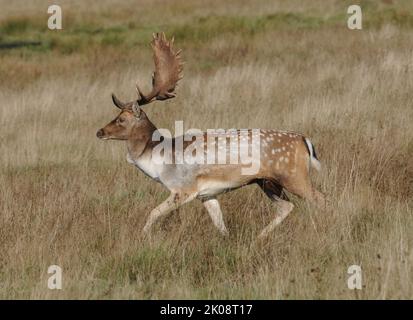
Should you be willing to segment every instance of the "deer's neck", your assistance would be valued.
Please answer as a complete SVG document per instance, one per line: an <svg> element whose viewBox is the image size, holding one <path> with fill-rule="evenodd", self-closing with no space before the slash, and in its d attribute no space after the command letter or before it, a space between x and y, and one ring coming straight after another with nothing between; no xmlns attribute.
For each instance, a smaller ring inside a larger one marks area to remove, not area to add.
<svg viewBox="0 0 413 320"><path fill-rule="evenodd" d="M157 129L149 120L147 126L144 127L140 126L138 131L137 129L135 133L133 133L127 143L128 152L127 157L127 161L135 165L148 176L160 182L159 175L161 168L153 163L152 158L152 154L153 148L160 142L152 141L153 134Z"/></svg>
<svg viewBox="0 0 413 320"><path fill-rule="evenodd" d="M148 153L151 153L155 143L152 139L153 134L157 129L153 123L148 120L146 124L137 128L132 129L131 137L127 141L127 146L129 157L135 160Z"/></svg>

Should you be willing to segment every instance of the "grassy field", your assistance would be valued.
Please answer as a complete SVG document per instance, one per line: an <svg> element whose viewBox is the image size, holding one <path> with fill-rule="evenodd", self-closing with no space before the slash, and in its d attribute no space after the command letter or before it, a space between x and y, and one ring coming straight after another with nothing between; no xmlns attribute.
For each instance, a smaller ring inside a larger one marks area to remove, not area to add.
<svg viewBox="0 0 413 320"><path fill-rule="evenodd" d="M253 1L215 1L187 0L159 1L52 1L63 6L63 30L47 30L49 1L0 1L0 43L19 41L39 41L41 45L0 51L0 298L73 299L165 298L282 299L413 299L413 1L360 1L363 12L363 31L350 31L347 27L347 8L353 1ZM175 120L183 120L186 128L271 128L299 131L311 137L323 166L322 173L313 176L313 181L328 197L327 209L321 210L294 198L295 210L265 241L257 242L255 237L273 217L275 208L260 190L253 185L219 197L230 236L224 239L217 232L200 202L192 202L158 224L151 239L144 238L141 231L149 211L167 197L168 191L125 162L126 148L123 142L102 142L95 137L96 131L117 114L109 98L112 91L125 101L134 98L136 80L148 91L152 66L150 48L147 44L152 33L161 30L175 38L176 46L182 48L186 66L176 99L149 105L145 110L157 127L173 129ZM63 268L63 290L49 290L47 268L54 263ZM364 289L354 291L347 288L348 266L361 265Z"/></svg>

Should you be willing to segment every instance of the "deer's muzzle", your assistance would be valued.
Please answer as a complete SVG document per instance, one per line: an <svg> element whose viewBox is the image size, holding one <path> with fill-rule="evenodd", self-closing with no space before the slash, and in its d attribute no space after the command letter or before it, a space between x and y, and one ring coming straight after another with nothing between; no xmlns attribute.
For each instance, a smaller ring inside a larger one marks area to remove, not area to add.
<svg viewBox="0 0 413 320"><path fill-rule="evenodd" d="M99 139L103 138L105 134L104 135L104 131L105 130L101 129L97 131L96 135Z"/></svg>

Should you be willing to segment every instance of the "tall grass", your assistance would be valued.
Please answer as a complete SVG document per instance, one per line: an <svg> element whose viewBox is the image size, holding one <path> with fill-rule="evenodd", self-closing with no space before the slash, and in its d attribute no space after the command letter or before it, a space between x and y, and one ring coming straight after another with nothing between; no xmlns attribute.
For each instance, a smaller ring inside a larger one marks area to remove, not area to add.
<svg viewBox="0 0 413 320"><path fill-rule="evenodd" d="M388 12L396 12L405 21L411 21L411 2L365 2L367 12L378 13L367 17L364 31L347 31L345 20L346 7L340 2L315 1L304 5L297 1L279 2L258 2L253 11L247 2L214 2L214 9L202 1L142 2L137 10L133 1L114 2L106 0L103 6L90 6L88 27L82 19L84 5L74 0L72 8L67 5L68 15L65 30L40 32L47 1L36 1L26 7L12 3L4 12L0 22L3 39L30 39L37 35L45 43L42 51L28 48L0 52L0 165L0 298L225 298L279 298L396 299L412 297L413 246L413 163L412 45L412 24L389 18ZM185 76L179 87L176 99L147 106L147 114L158 127L173 129L173 120L184 120L185 128L269 128L295 130L307 134L314 143L323 166L322 174L313 176L314 183L327 194L328 204L326 210L319 210L296 198L294 211L265 241L257 242L255 237L273 217L275 208L256 186L247 187L219 197L231 236L223 240L199 202L190 203L156 225L152 239L143 238L141 231L149 211L167 197L167 191L126 163L126 147L120 142L102 142L95 138L96 131L115 116L117 110L111 105L110 92L116 92L125 100L134 98L134 85L137 80L148 88L152 69L150 48L146 44L151 33L162 27L168 35L177 33L176 46L184 48ZM363 274L363 289L357 292L347 289L347 268L354 264L361 265ZM63 268L63 290L47 289L47 267L56 263ZM157 10L157 6L166 6L169 11Z"/></svg>

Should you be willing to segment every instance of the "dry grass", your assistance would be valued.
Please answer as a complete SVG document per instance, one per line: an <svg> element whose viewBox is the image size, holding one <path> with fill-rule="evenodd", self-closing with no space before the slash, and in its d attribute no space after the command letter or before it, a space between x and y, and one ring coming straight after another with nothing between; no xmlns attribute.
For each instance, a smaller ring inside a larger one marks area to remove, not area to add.
<svg viewBox="0 0 413 320"><path fill-rule="evenodd" d="M163 2L143 1L134 12L134 1L115 2L106 0L104 5L90 7L86 18L81 1L65 2L68 18L63 31L45 31L47 1L34 1L24 9L19 2L1 2L2 40L39 39L50 45L0 52L0 132L2 139L0 146L0 298L139 298L335 298L404 299L413 297L413 196L413 98L413 33L411 1L362 2L366 9L365 30L349 31L345 26L345 6L342 1L314 1L303 6L300 1L258 2L252 10L249 1L214 1L213 7L201 1L168 1L167 10L155 11ZM185 49L186 71L176 100L149 106L146 112L159 127L173 129L173 120L184 120L186 128L271 128L295 130L308 134L316 146L325 170L313 180L328 196L328 208L322 212L299 200L295 201L296 208L265 242L256 243L256 236L275 214L271 204L256 187L248 187L221 197L225 220L230 231L228 240L220 237L200 203L190 203L158 225L152 239L143 239L141 232L147 214L168 195L166 190L126 163L124 143L97 141L94 133L116 114L109 97L112 90L126 99L134 97L134 81L149 83L151 61L149 48L143 44L151 32L159 29L178 34L176 42ZM357 292L347 289L347 268L354 263L362 266L364 289ZM47 266L58 263L63 269L63 291L47 290ZM30 21L26 28L19 17ZM94 27L104 30L93 33Z"/></svg>

